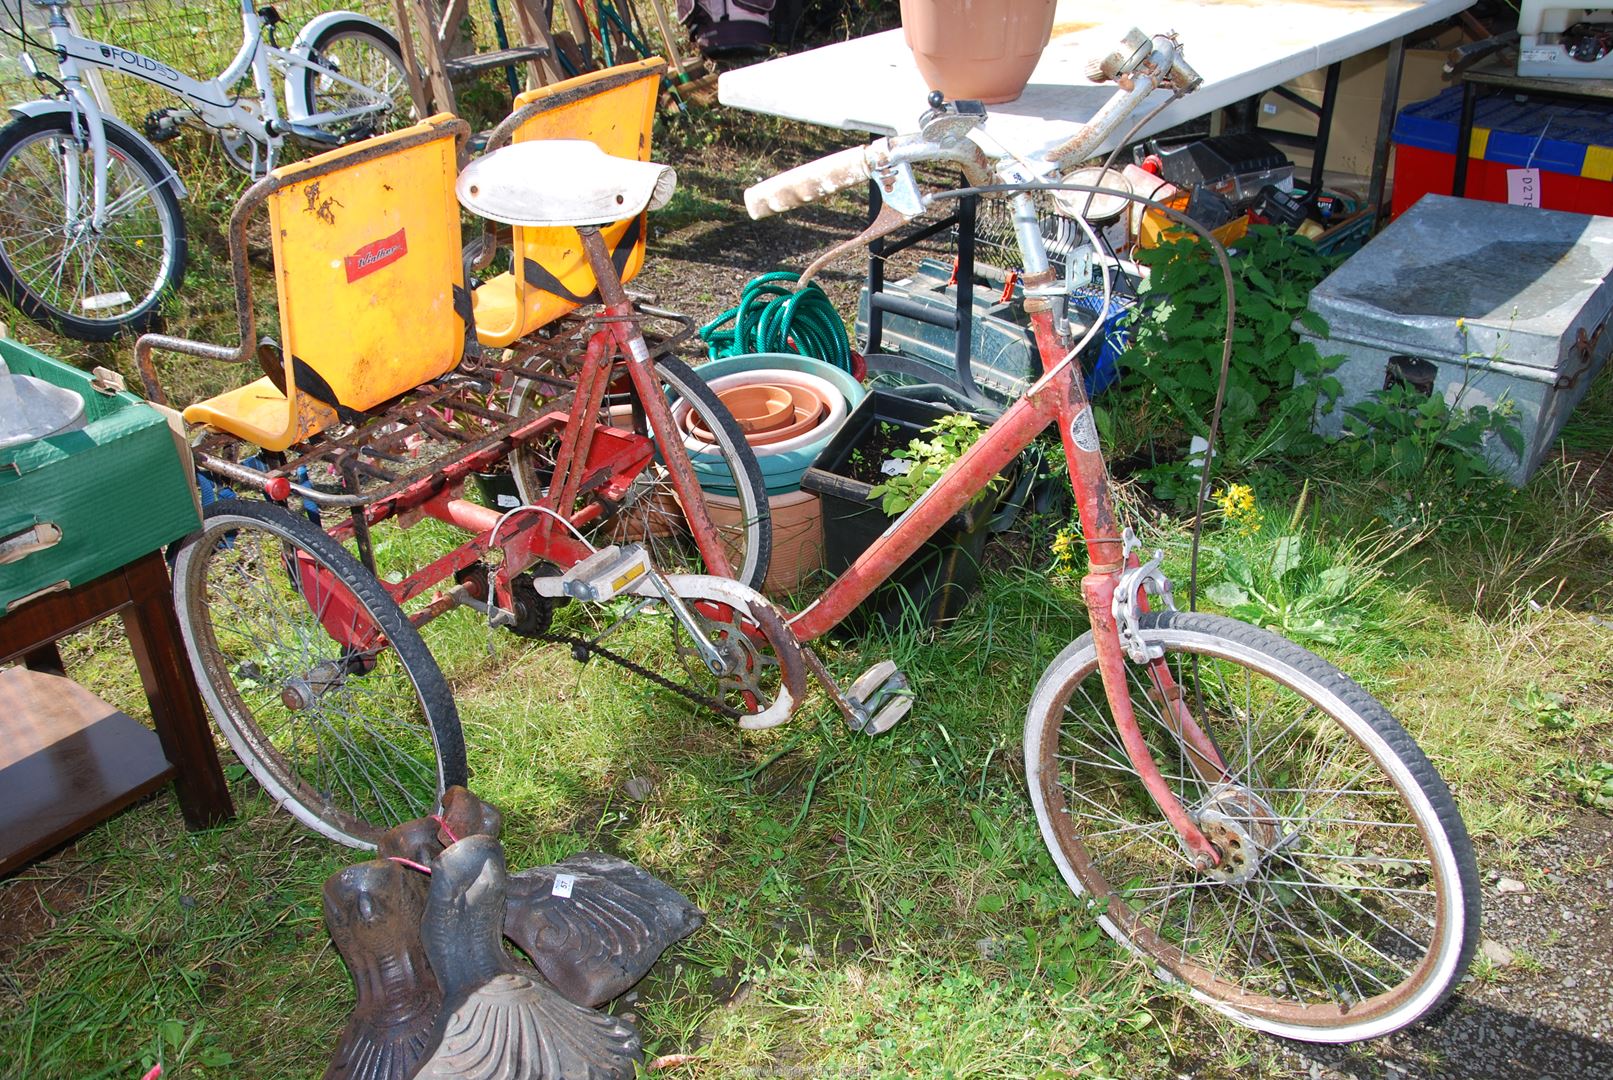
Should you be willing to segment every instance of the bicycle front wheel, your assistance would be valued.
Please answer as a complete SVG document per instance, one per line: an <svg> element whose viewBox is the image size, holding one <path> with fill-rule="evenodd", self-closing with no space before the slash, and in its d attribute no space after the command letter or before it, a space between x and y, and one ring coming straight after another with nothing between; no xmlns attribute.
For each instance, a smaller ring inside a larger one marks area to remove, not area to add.
<svg viewBox="0 0 1613 1080"><path fill-rule="evenodd" d="M1032 698L1025 734L1026 773L1043 838L1069 887L1091 897L1106 932L1151 962L1156 972L1241 1023L1280 1036L1316 1042L1346 1042L1382 1036L1412 1023L1442 1003L1465 970L1479 936L1479 892L1473 851L1450 793L1422 752L1387 711L1336 668L1288 641L1233 620L1201 613L1163 612L1142 616L1142 639L1163 650L1163 663L1192 714L1218 748L1225 773L1198 768L1171 724L1152 667L1126 662L1130 701L1149 747L1171 789L1224 856L1220 868L1198 872L1175 833L1146 792L1120 743L1090 633L1069 646L1047 669Z"/></svg>
<svg viewBox="0 0 1613 1080"><path fill-rule="evenodd" d="M683 400L713 440L696 465L707 506L728 559L731 579L760 590L770 563L772 539L771 517L764 482L754 453L735 420L707 384L681 360L662 355L652 365L670 405ZM591 537L595 543L639 542L645 545L656 568L665 573L706 573L706 564L695 545L684 511L659 453ZM535 503L544 494L552 468L552 454L542 446L521 446L510 455L513 476L524 503ZM655 439L633 385L622 379L622 391L606 396L601 422ZM511 411L520 414L540 407L543 397L537 385L519 380L511 394Z"/></svg>
<svg viewBox="0 0 1613 1080"><path fill-rule="evenodd" d="M87 135L76 134L69 116L58 113L19 118L0 132L0 291L26 315L80 341L109 341L119 333L147 330L164 294L178 284L184 272L186 245L184 222L167 167L148 146L117 126L107 125L105 222L98 228L93 221L95 169Z"/></svg>
<svg viewBox="0 0 1613 1080"><path fill-rule="evenodd" d="M374 577L327 534L282 506L226 499L208 506L201 531L185 540L174 566L175 599L181 629L203 697L240 760L276 802L317 832L350 846L373 848L382 830L437 811L445 787L467 782L463 738L451 692L420 635Z"/></svg>

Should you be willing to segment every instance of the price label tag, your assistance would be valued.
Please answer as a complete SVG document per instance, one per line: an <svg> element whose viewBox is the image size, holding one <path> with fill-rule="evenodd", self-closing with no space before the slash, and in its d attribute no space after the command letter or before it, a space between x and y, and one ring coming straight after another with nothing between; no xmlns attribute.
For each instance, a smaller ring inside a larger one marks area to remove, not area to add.
<svg viewBox="0 0 1613 1080"><path fill-rule="evenodd" d="M570 899L575 882L574 876L567 874L556 874L553 882L552 891L553 896Z"/></svg>
<svg viewBox="0 0 1613 1080"><path fill-rule="evenodd" d="M1509 204L1538 208L1542 205L1540 191L1541 185L1540 170L1536 168L1525 168L1507 170L1508 200Z"/></svg>

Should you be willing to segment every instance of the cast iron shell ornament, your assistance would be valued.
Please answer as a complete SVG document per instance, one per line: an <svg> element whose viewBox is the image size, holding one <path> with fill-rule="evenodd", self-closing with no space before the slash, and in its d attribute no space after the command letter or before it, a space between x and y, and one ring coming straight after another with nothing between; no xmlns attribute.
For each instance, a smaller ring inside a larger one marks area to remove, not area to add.
<svg viewBox="0 0 1613 1080"><path fill-rule="evenodd" d="M591 851L509 876L498 835L503 823L501 811L462 788L451 788L440 816L409 821L388 831L378 842L381 859L340 870L324 886L326 925L353 978L356 1002L324 1080L398 1080L452 1078L484 1080L629 1080L642 1054L638 1033L624 1020L594 1010L637 984L665 949L703 924L704 915L677 891L627 861ZM501 935L515 944L534 966L520 965L503 946Z"/></svg>

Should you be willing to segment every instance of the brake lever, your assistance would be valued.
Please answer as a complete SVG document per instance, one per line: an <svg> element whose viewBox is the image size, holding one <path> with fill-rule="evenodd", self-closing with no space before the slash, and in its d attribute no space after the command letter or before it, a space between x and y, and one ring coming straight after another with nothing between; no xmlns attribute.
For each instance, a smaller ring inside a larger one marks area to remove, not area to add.
<svg viewBox="0 0 1613 1080"><path fill-rule="evenodd" d="M888 159L886 164L873 168L871 179L880 192L881 206L873 221L857 236L835 245L811 263L797 280L797 288L805 288L824 267L853 249L860 249L875 240L890 234L925 212L925 199L910 165L904 162L889 163Z"/></svg>

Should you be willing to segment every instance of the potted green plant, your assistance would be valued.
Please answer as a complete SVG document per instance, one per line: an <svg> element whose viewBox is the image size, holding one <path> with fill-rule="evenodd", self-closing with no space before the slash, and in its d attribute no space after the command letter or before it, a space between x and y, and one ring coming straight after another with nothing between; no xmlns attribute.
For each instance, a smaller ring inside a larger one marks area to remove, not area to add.
<svg viewBox="0 0 1613 1080"><path fill-rule="evenodd" d="M802 489L817 493L822 500L826 569L833 575L846 569L975 441L988 424L980 417L878 389L871 391L801 479ZM929 627L954 620L977 586L983 549L994 524L1013 510L1016 497L1021 497L1018 462L992 481L973 502L957 513L860 607L854 617L865 626L875 620L893 629L912 611Z"/></svg>

